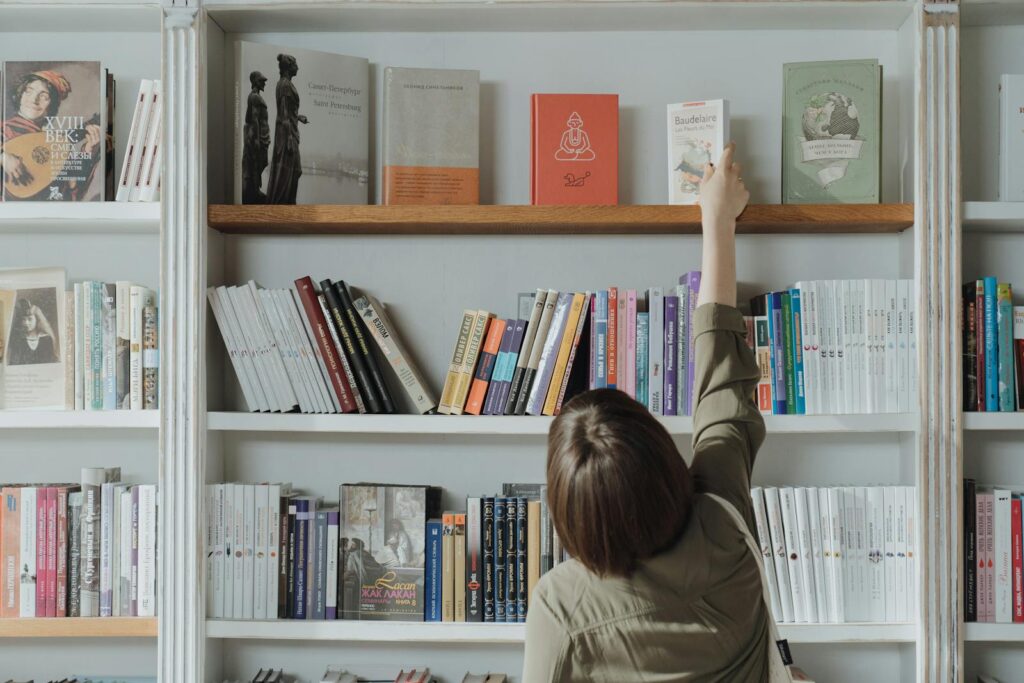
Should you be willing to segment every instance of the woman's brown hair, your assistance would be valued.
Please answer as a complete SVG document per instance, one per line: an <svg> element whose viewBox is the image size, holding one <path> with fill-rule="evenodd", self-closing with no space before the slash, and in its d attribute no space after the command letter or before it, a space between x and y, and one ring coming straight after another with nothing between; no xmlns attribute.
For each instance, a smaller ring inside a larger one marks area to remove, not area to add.
<svg viewBox="0 0 1024 683"><path fill-rule="evenodd" d="M566 404L549 431L547 467L548 500L552 522L567 553L597 575L629 576L638 563L670 547L679 538L689 517L693 488L688 468L666 429L642 405L618 390L602 389L584 392Z"/></svg>

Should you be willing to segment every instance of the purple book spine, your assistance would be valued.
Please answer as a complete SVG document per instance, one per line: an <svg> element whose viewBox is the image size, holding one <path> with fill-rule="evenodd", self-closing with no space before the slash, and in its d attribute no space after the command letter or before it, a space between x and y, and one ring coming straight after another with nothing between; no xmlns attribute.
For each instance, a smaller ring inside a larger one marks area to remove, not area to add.
<svg viewBox="0 0 1024 683"><path fill-rule="evenodd" d="M679 296L669 295L664 298L665 309L664 322L664 372L663 405L664 415L677 415L679 411L677 392L678 359L676 354L677 348Z"/></svg>
<svg viewBox="0 0 1024 683"><path fill-rule="evenodd" d="M500 415L504 414L503 406L506 405L511 388L512 381L524 338L528 320L522 319L516 321L507 357L504 374L500 383L500 393L496 400L495 409L495 414Z"/></svg>
<svg viewBox="0 0 1024 683"><path fill-rule="evenodd" d="M488 388L482 412L483 415L489 415L496 414L495 408L497 399L500 393L501 380L504 376L508 357L509 348L516 320L508 319L502 336Z"/></svg>
<svg viewBox="0 0 1024 683"><path fill-rule="evenodd" d="M690 271L680 280L680 284L687 284L689 288L688 318L691 322L687 342L687 378L686 395L677 399L685 404L685 415L692 415L694 406L693 389L695 367L694 360L694 338L693 327L694 312L697 306L697 302L701 277L701 271Z"/></svg>
<svg viewBox="0 0 1024 683"><path fill-rule="evenodd" d="M596 345L591 342L589 356L589 378L588 389L592 390L596 388ZM590 318L589 322L590 328L590 340L596 339L596 320L597 302L596 297L592 297L590 301Z"/></svg>

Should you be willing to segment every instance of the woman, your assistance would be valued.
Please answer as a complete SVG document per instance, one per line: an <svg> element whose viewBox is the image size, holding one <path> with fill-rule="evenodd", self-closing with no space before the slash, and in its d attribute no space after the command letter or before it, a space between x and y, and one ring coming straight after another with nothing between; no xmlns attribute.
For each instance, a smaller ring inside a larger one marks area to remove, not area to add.
<svg viewBox="0 0 1024 683"><path fill-rule="evenodd" d="M736 307L735 222L749 198L730 144L716 168L708 164L700 187L704 241L701 289L693 323L696 363L693 462L689 470L665 428L640 404L614 389L588 392L567 403L549 431L547 471L549 511L563 545L571 558L543 576L530 600L523 683L576 682L607 683L709 681L748 683L768 680L772 618L764 603L759 562L746 540L753 526L749 475L765 433L763 420L751 398L758 378L757 364L745 341L745 323Z"/></svg>
<svg viewBox="0 0 1024 683"><path fill-rule="evenodd" d="M279 53L278 57L280 79L276 87L276 117L273 154L267 194L267 204L295 204L301 169L299 123L308 124L308 119L299 112L300 97L291 79L298 73L297 62L293 56Z"/></svg>
<svg viewBox="0 0 1024 683"><path fill-rule="evenodd" d="M26 298L19 298L15 306L8 347L8 365L32 365L58 362L57 346L52 328L40 308Z"/></svg>

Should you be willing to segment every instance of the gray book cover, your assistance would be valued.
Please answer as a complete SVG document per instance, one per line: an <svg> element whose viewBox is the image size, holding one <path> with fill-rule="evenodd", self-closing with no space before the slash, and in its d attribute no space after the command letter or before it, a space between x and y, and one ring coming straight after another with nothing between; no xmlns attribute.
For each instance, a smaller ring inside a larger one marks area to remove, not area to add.
<svg viewBox="0 0 1024 683"><path fill-rule="evenodd" d="M384 99L382 153L382 204L479 204L479 70L427 69L389 67L384 70Z"/></svg>
<svg viewBox="0 0 1024 683"><path fill-rule="evenodd" d="M532 387L526 409L526 413L532 415L540 415L542 411L553 372L561 341L565 331L574 294L570 292L559 293L559 295L551 325L544 343L536 375L536 380Z"/></svg>
<svg viewBox="0 0 1024 683"><path fill-rule="evenodd" d="M234 202L241 204L366 204L368 200L369 159L369 62L364 58L242 41L236 43L234 82L235 96Z"/></svg>

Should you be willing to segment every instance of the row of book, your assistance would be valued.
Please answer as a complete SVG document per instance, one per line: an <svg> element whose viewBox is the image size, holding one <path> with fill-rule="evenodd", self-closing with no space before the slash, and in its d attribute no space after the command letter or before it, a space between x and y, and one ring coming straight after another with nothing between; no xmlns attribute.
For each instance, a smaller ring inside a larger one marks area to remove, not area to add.
<svg viewBox="0 0 1024 683"><path fill-rule="evenodd" d="M120 202L150 202L158 200L163 157L162 130L162 85L160 80L142 79L135 103L128 140L114 199Z"/></svg>
<svg viewBox="0 0 1024 683"><path fill-rule="evenodd" d="M1024 622L1024 577L1022 526L1022 493L1006 488L979 486L974 479L964 479L964 620L970 622L1009 623Z"/></svg>
<svg viewBox="0 0 1024 683"><path fill-rule="evenodd" d="M917 521L916 488L903 486L866 487L848 486L844 487L756 487L751 489L757 534L759 538L773 615L778 623L906 622L915 620Z"/></svg>
<svg viewBox="0 0 1024 683"><path fill-rule="evenodd" d="M249 411L299 411L307 413L395 413L397 408L381 368L390 366L415 409L421 413L433 412L437 402L416 366L413 364L383 306L369 294L355 297L345 281L322 280L319 292L309 276L296 280L292 289L262 289L251 280L247 285L211 287L207 295ZM374 351L378 348L382 361Z"/></svg>
<svg viewBox="0 0 1024 683"><path fill-rule="evenodd" d="M157 506L155 485L131 485L120 482L120 468L82 468L80 484L4 485L0 490L0 599L0 618L27 617L77 617L154 616L156 612L156 560Z"/></svg>
<svg viewBox="0 0 1024 683"><path fill-rule="evenodd" d="M402 669L395 678L362 677L339 668L329 667L319 679L319 683L431 683L437 680L430 673L429 668L417 668L407 671ZM259 671L248 683L288 683L291 679L280 669L259 669ZM461 683L506 683L507 679L506 675L499 673L474 674L466 673ZM232 682L227 681L223 683L241 683L237 681Z"/></svg>
<svg viewBox="0 0 1024 683"><path fill-rule="evenodd" d="M994 277L985 277L965 284L962 288L962 336L963 410L968 411L991 412L1006 412L1024 409L1024 306L1013 306L1012 284L1001 283Z"/></svg>
<svg viewBox="0 0 1024 683"><path fill-rule="evenodd" d="M57 679L49 679L48 683L156 683L156 677L106 676L83 676L78 675ZM34 679L30 679L26 681L16 681L12 679L8 679L6 683L34 683Z"/></svg>

